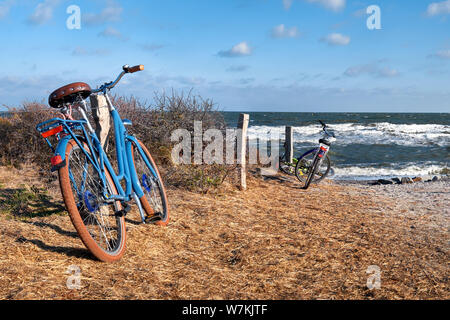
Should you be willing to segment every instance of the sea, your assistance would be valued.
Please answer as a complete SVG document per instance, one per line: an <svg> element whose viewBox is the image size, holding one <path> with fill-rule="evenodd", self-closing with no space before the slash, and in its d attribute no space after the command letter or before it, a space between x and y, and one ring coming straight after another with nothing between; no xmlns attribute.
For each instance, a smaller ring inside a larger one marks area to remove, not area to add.
<svg viewBox="0 0 450 320"><path fill-rule="evenodd" d="M270 139L270 131L277 131L280 136L280 149L284 143L286 125L294 128L294 150L296 158L317 145L322 135L322 128L318 121L323 120L335 134L337 139L331 147L330 154L333 170L332 179L351 180L367 180L397 177L413 177L437 174L450 167L450 113L295 113L273 112L247 112L250 117L248 133L249 140L258 138L262 141ZM222 112L228 126L236 128L240 112ZM285 152L281 148L280 153Z"/></svg>
<svg viewBox="0 0 450 320"><path fill-rule="evenodd" d="M335 134L337 139L331 147L329 154L332 162L332 179L341 180L368 180L397 177L412 177L434 175L450 170L450 113L298 113L276 112L244 112L249 114L250 118L248 133L249 140L256 141L257 137L261 141L270 140L270 132L277 132L280 137L280 154L284 152L283 147L285 136L285 126L292 126L294 130L294 150L296 158L317 146L319 140L322 136L322 128L318 121L323 120ZM228 127L236 127L240 112L222 112ZM0 112L0 117L9 117L8 112Z"/></svg>

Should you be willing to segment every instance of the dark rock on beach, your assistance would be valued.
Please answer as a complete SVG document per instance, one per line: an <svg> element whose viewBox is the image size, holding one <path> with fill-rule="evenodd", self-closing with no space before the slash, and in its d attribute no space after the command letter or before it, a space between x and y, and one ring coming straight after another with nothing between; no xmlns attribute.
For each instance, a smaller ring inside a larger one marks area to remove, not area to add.
<svg viewBox="0 0 450 320"><path fill-rule="evenodd" d="M380 179L375 181L371 181L367 184L372 185L389 185L394 184L394 181L390 180L382 179Z"/></svg>
<svg viewBox="0 0 450 320"><path fill-rule="evenodd" d="M401 180L401 184L412 184L413 182L413 180L409 177L403 177Z"/></svg>
<svg viewBox="0 0 450 320"><path fill-rule="evenodd" d="M419 177L415 177L413 178L409 177L405 177L401 178L395 177L387 179L367 180L335 180L338 184L351 185L379 186L398 185L407 185L420 184L422 185L430 183L434 183L443 181L447 182L450 181L450 176L421 176Z"/></svg>

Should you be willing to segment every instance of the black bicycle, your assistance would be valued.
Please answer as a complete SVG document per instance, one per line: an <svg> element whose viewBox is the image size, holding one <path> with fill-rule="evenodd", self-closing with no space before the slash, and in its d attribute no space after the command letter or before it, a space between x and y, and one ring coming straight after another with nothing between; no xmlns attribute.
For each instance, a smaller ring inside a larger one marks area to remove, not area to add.
<svg viewBox="0 0 450 320"><path fill-rule="evenodd" d="M336 141L335 133L329 131L329 127L323 122L319 120L324 133L323 137L319 141L319 147L308 151L300 157L297 161L294 173L298 179L303 185L303 189L308 189L311 183L317 183L319 182L329 175L331 168L331 162L328 155L332 142Z"/></svg>

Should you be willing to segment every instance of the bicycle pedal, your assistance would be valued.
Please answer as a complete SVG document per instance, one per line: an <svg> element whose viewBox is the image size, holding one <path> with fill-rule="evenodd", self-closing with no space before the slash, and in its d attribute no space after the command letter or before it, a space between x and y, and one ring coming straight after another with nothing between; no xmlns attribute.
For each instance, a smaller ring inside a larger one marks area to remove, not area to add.
<svg viewBox="0 0 450 320"><path fill-rule="evenodd" d="M145 219L145 223L147 223L152 224L157 223L157 222L162 220L162 215L159 213L157 213L152 216Z"/></svg>
<svg viewBox="0 0 450 320"><path fill-rule="evenodd" d="M121 218L126 216L128 212L127 212L124 210L119 210L121 211L116 211L115 216Z"/></svg>
<svg viewBox="0 0 450 320"><path fill-rule="evenodd" d="M125 212L122 210L118 211L116 211L115 214L116 217L121 218L126 216L126 212Z"/></svg>
<svg viewBox="0 0 450 320"><path fill-rule="evenodd" d="M127 203L123 202L121 203L122 205L122 211L125 211L126 213L130 212L131 208L131 206Z"/></svg>
<svg viewBox="0 0 450 320"><path fill-rule="evenodd" d="M124 217L126 216L129 211L130 213L131 207L126 203L122 203L122 210L117 211L115 214L117 217L122 218L120 217Z"/></svg>

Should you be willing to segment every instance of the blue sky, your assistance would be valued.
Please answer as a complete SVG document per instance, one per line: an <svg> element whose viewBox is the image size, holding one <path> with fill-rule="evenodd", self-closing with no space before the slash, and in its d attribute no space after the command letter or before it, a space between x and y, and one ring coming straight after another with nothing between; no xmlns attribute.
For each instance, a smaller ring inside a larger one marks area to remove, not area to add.
<svg viewBox="0 0 450 320"><path fill-rule="evenodd" d="M155 91L188 90L214 100L221 110L240 111L288 111L311 112L327 111L404 112L450 112L450 0L419 1L385 0L175 0L156 1L82 0L0 0L0 37L2 41L0 79L0 104L17 105L26 100L44 101L52 90L71 82L84 81L93 87L114 78L124 64L145 64L146 72L130 75L117 88L117 93L151 101ZM381 30L368 30L366 22L370 15L365 12L369 5L377 5L381 11ZM69 15L66 11L70 5L77 5L81 11L81 30L71 30L65 25Z"/></svg>

